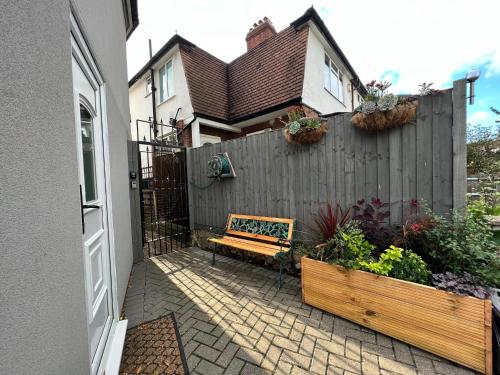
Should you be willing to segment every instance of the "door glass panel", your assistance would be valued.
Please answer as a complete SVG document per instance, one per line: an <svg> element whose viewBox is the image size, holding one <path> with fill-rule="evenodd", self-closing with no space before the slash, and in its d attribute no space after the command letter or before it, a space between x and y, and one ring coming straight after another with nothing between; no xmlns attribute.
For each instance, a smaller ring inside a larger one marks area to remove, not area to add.
<svg viewBox="0 0 500 375"><path fill-rule="evenodd" d="M80 105L81 130L83 163L85 186L85 201L87 202L92 201L97 199L96 177L95 166L95 145L93 123L92 117L88 110L82 105Z"/></svg>

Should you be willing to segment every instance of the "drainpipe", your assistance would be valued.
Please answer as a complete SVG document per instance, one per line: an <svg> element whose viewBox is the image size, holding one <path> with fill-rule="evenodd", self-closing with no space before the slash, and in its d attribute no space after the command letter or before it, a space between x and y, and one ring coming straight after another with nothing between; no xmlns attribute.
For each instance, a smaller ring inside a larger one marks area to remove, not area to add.
<svg viewBox="0 0 500 375"><path fill-rule="evenodd" d="M152 112L153 128L153 132L155 139L156 139L158 131L157 126L156 105L156 89L154 76L154 72L153 65L150 70L151 87L152 95L151 94L152 100ZM150 61L152 58L152 42L150 38L149 41L149 51Z"/></svg>

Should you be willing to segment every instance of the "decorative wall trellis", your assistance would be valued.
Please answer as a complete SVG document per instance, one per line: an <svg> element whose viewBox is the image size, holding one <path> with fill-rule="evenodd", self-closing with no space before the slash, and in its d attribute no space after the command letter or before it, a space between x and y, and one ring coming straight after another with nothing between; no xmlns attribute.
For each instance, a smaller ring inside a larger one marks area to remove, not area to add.
<svg viewBox="0 0 500 375"><path fill-rule="evenodd" d="M308 146L287 145L281 130L241 138L221 143L188 150L188 174L190 185L195 186L190 189L190 214L192 227L224 227L228 213L233 213L296 218L300 229L304 229L303 223L312 224L312 214L317 213L318 207L329 202L339 202L347 208L361 198L379 197L383 201L391 203L391 222L396 223L403 221L406 202L414 198L424 200L434 211L444 214L455 208L462 208L466 201L465 80L454 82L454 88L435 95L422 97L419 102L417 120L398 128L374 134L370 134L354 127L350 122L351 114L339 114L328 119L329 131L319 143ZM228 152L236 171L237 178L218 181L208 187L207 162L211 156L220 152ZM206 186L203 190L194 187Z"/></svg>

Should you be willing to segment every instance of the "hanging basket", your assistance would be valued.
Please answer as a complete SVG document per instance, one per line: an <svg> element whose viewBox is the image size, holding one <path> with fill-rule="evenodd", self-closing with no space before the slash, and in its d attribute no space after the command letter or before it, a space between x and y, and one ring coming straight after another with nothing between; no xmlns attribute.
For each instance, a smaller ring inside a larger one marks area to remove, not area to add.
<svg viewBox="0 0 500 375"><path fill-rule="evenodd" d="M291 134L287 128L284 131L284 135L287 142L291 144L310 144L315 143L321 140L321 139L327 131L327 127L326 124L322 123L319 128L314 129L310 129L303 127L295 134Z"/></svg>
<svg viewBox="0 0 500 375"><path fill-rule="evenodd" d="M414 100L403 104L396 105L393 109L386 111L376 111L370 114L358 113L352 116L351 123L358 128L368 131L380 131L401 126L415 119L416 118L418 101Z"/></svg>

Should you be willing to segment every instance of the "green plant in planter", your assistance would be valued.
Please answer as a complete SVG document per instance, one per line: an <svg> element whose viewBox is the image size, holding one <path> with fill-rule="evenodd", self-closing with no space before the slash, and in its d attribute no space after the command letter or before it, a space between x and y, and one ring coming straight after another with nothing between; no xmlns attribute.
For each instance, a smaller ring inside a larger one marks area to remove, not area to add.
<svg viewBox="0 0 500 375"><path fill-rule="evenodd" d="M293 135L297 134L300 130L301 129L301 125L298 121L295 121L291 122L287 125L289 133Z"/></svg>
<svg viewBox="0 0 500 375"><path fill-rule="evenodd" d="M427 265L420 256L416 254L410 250L406 250L402 253L402 257L399 262L395 263L390 273L390 276L399 279L413 282L421 284L428 285L431 273L428 269Z"/></svg>
<svg viewBox="0 0 500 375"><path fill-rule="evenodd" d="M388 276L392 270L395 264L401 261L403 249L397 247L392 245L383 252L380 256L378 261L360 261L361 269L381 275Z"/></svg>

